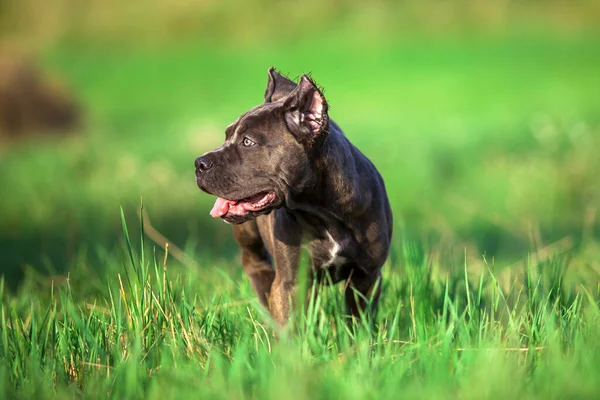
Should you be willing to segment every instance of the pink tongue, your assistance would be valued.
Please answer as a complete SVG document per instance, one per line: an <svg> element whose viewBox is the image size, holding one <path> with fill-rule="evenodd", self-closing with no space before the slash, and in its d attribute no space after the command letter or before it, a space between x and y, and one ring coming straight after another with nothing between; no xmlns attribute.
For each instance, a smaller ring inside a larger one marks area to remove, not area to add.
<svg viewBox="0 0 600 400"><path fill-rule="evenodd" d="M221 198L217 198L217 199L211 211L210 210L210 214L213 218L217 218L221 217L227 213L232 202L228 200Z"/></svg>

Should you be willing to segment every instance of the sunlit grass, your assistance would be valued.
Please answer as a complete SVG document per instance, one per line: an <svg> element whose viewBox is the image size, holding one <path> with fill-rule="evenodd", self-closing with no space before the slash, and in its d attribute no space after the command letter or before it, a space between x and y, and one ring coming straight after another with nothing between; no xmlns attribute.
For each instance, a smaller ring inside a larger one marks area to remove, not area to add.
<svg viewBox="0 0 600 400"><path fill-rule="evenodd" d="M350 323L341 311L342 297L339 288L326 286L305 311L295 315L293 329L279 332L255 301L242 301L236 288L216 293L200 279L190 287L168 271L171 263L169 255L158 256L154 244L143 237L130 237L123 217L124 251L111 262L124 264L106 286L106 295L76 301L72 282L51 286L48 294L31 293L29 307L19 307L1 288L0 389L6 396L53 398L69 394L90 397L139 398L216 396L222 398L312 398L316 397L373 398L401 396L425 398L454 398L477 397L580 398L599 394L594 378L598 372L600 314L597 291L578 285L571 296L561 279L514 281L512 290L519 292L519 299L508 299L487 262L477 278L469 275L469 265L444 276L434 274L427 256L419 262L413 244L402 243L403 254L398 264L385 266L384 295L375 324ZM568 265L550 256L546 261L527 266L529 271L542 266L563 274ZM248 290L247 281L237 282Z"/></svg>

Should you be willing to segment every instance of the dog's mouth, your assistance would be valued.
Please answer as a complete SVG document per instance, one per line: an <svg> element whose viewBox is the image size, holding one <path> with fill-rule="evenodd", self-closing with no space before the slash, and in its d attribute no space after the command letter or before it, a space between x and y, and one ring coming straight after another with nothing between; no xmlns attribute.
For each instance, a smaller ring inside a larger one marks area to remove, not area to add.
<svg viewBox="0 0 600 400"><path fill-rule="evenodd" d="M263 210L270 206L274 202L276 197L274 192L270 192L261 192L246 198L239 200L229 200L219 197L217 199L210 213L213 218L220 218L229 215L243 216L248 214L251 212L255 212Z"/></svg>

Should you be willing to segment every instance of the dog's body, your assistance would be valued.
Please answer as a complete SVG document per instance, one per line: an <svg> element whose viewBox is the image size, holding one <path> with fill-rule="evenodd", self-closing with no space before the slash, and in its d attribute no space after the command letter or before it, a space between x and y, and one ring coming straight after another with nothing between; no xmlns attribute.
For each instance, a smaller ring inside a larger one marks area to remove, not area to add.
<svg viewBox="0 0 600 400"><path fill-rule="evenodd" d="M371 299L373 308L377 303L381 287L381 268L388 256L392 230L392 215L383 180L374 166L343 134L341 130L328 116L326 102L322 93L307 76L303 76L298 85L271 69L264 103L245 113L226 129L226 140L223 146L196 159L196 172L198 187L219 197L210 215L234 224L234 235L242 250L242 264L262 304L269 309L277 322L284 325L290 314L290 299L295 296L299 260L303 244L308 245L312 270L321 281L327 272L333 282L348 281L345 295L348 311L356 317L365 307L365 299Z"/></svg>

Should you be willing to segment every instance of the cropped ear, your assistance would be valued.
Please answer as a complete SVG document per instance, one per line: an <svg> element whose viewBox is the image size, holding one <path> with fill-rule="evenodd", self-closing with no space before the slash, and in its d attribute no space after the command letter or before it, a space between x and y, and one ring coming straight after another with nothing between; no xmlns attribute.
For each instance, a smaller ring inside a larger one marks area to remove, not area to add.
<svg viewBox="0 0 600 400"><path fill-rule="evenodd" d="M303 75L297 87L289 96L284 105L285 111L285 121L290 131L300 139L305 138L311 144L319 135L328 133L329 127L328 105L322 92L308 76Z"/></svg>
<svg viewBox="0 0 600 400"><path fill-rule="evenodd" d="M297 86L295 82L277 72L274 67L270 67L268 71L268 80L267 87L265 93L264 99L266 103L270 102L274 102L279 100L291 93Z"/></svg>

